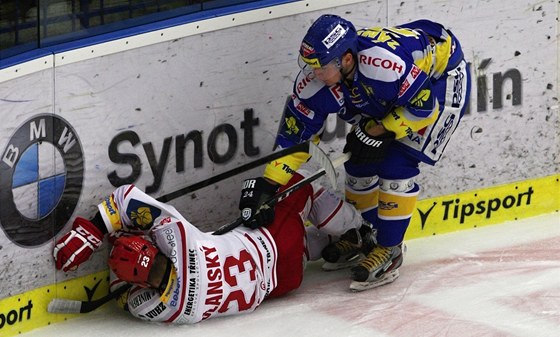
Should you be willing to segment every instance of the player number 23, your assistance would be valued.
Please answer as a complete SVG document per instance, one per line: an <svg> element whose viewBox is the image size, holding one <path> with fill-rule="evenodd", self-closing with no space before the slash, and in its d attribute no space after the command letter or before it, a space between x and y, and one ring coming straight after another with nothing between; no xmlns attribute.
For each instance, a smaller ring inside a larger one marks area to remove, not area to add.
<svg viewBox="0 0 560 337"><path fill-rule="evenodd" d="M254 305L256 295L255 291L247 302L243 289L239 288L237 277L239 273L248 273L250 281L256 281L256 266L250 254L245 250L241 250L239 258L232 256L227 257L224 266L224 279L230 287L239 289L231 291L221 307L220 306L219 312L226 312L229 308L229 304L233 301L237 302L239 312L249 309ZM251 262L248 264L244 264L247 262Z"/></svg>

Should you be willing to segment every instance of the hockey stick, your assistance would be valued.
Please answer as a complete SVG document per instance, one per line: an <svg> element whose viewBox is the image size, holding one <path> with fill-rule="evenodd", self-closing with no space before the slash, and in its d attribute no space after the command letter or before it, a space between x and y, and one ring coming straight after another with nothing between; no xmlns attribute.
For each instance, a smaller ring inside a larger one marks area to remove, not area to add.
<svg viewBox="0 0 560 337"><path fill-rule="evenodd" d="M231 177L264 164L266 164L272 161L288 155L299 152L310 152L310 141L305 142L301 143L264 156L258 159L235 168L191 185L170 193L161 196L155 199L161 202L167 202L194 191L205 187L217 182Z"/></svg>
<svg viewBox="0 0 560 337"><path fill-rule="evenodd" d="M277 203L289 196L288 195L306 185L309 184L323 176L327 175L333 187L336 188L336 177L334 169L340 166L350 158L350 153L346 153L332 162L323 154L327 159L328 163L325 162L323 167L314 173L282 191L278 193L263 203L261 208L265 205L269 207L273 207ZM243 223L243 218L239 216L236 220L221 227L214 232L213 235L222 235L234 229Z"/></svg>
<svg viewBox="0 0 560 337"><path fill-rule="evenodd" d="M52 299L48 306L47 310L49 313L64 314L68 314L87 313L92 311L100 307L111 300L117 298L131 288L131 284L127 284L122 286L114 291L103 297L99 299L90 301L84 301L56 298Z"/></svg>

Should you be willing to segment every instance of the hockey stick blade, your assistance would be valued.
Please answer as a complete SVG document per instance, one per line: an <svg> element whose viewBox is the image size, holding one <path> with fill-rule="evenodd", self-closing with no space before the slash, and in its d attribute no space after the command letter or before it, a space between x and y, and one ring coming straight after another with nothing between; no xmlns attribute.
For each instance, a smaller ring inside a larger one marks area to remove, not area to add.
<svg viewBox="0 0 560 337"><path fill-rule="evenodd" d="M61 314L70 314L87 313L95 310L111 300L118 297L131 288L130 284L122 286L115 291L99 299L91 301L84 301L56 298L52 299L48 305L47 311L50 313Z"/></svg>
<svg viewBox="0 0 560 337"><path fill-rule="evenodd" d="M264 156L258 159L235 168L209 178L165 195L155 198L161 202L167 202L202 188L244 172L288 155L299 152L309 152L311 141L307 141L302 143L301 143Z"/></svg>
<svg viewBox="0 0 560 337"><path fill-rule="evenodd" d="M271 207L278 202L284 199L297 190L306 185L309 184L327 174L327 170L332 170L332 174L335 174L334 169L342 164L350 158L350 153L345 153L340 157L331 162L330 160L327 166L331 168L327 169L323 167L314 173L282 191L278 193L263 203ZM236 220L221 227L214 232L213 235L222 235L234 229L243 223L243 218L239 216ZM336 174L333 180L329 178L332 185L336 188Z"/></svg>

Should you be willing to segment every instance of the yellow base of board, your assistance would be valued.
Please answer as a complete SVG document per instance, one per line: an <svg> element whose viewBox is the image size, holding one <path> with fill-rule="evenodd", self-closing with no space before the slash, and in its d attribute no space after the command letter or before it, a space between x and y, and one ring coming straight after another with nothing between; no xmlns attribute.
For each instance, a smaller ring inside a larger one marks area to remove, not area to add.
<svg viewBox="0 0 560 337"><path fill-rule="evenodd" d="M405 237L406 240L496 224L535 216L553 212L560 212L560 174L546 177L496 186L488 188L418 201L415 211Z"/></svg>
<svg viewBox="0 0 560 337"><path fill-rule="evenodd" d="M4 337L9 337L29 331L33 329L69 319L75 317L80 314L51 314L47 312L47 307L50 301L54 298L61 298L79 300L87 300L89 295L94 299L100 298L108 293L109 276L108 271L102 271L97 273L55 284L35 289L15 296L0 300L0 335Z"/></svg>

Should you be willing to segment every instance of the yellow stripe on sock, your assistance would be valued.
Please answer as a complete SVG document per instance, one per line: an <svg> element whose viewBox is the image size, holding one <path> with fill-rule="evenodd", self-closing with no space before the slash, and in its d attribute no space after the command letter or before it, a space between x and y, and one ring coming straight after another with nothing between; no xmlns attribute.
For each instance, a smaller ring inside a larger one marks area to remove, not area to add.
<svg viewBox="0 0 560 337"><path fill-rule="evenodd" d="M353 205L358 210L363 212L368 210L373 209L378 206L379 189L375 188L374 190L359 192L352 190L347 188L345 191L345 195L346 201Z"/></svg>
<svg viewBox="0 0 560 337"><path fill-rule="evenodd" d="M408 193L388 192L380 191L379 196L379 203L378 210L379 218L390 220L405 219L411 217L415 209L418 193L419 192Z"/></svg>

